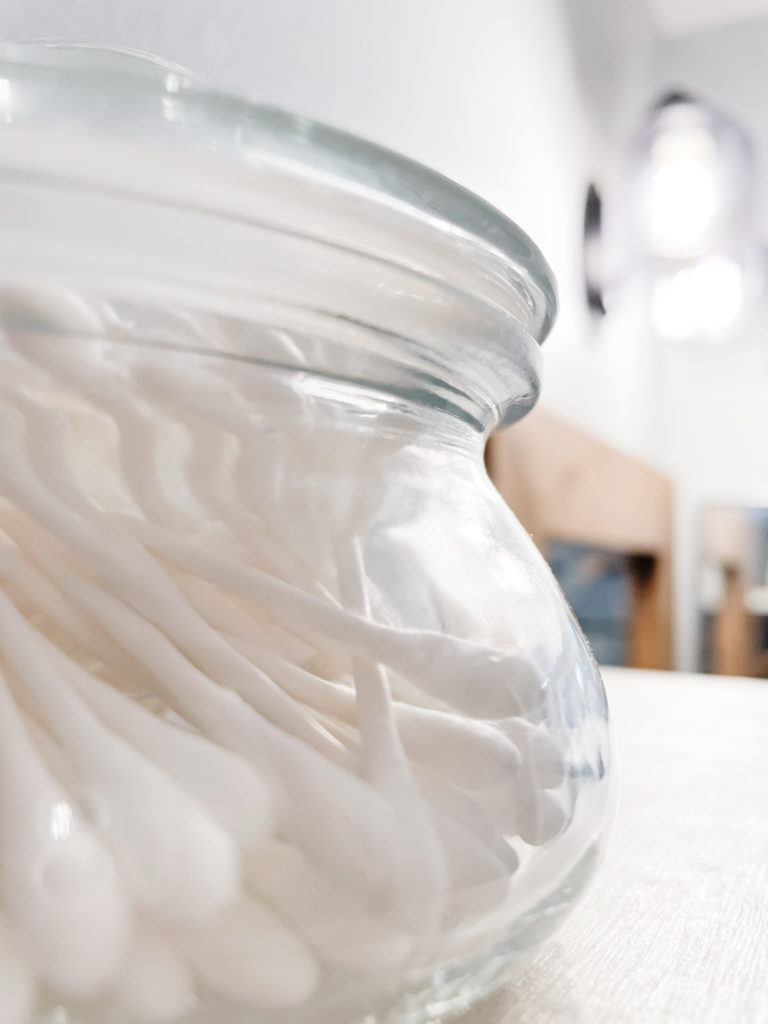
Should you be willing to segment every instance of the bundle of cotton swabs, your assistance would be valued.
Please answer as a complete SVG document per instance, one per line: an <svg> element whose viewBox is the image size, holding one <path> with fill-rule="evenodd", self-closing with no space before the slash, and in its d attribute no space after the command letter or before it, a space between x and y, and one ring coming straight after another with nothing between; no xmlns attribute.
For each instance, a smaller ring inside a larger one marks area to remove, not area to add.
<svg viewBox="0 0 768 1024"><path fill-rule="evenodd" d="M374 978L459 954L462 923L480 924L506 899L519 860L514 845L547 843L563 825L562 764L537 711L542 697L539 675L523 652L503 651L380 615L379 597L365 570L365 497L360 497L359 528L353 523L355 465L376 458L377 444L339 441L324 453L350 481L342 522L331 523L336 496L317 494L317 507L303 511L275 498L277 479L313 472L310 437L323 410L300 410L302 429L272 428L232 362L151 353L28 330L8 333L0 348L0 1021L29 1024L41 999L113 999L131 1021L174 1020L208 994L272 1012L308 1004L329 970ZM308 549L302 521L325 516Z"/></svg>

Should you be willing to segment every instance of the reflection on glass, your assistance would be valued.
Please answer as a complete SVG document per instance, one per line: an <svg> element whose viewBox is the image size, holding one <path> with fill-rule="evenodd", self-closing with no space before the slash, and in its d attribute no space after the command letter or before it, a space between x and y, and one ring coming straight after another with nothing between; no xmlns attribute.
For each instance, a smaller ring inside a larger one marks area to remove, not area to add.
<svg viewBox="0 0 768 1024"><path fill-rule="evenodd" d="M627 556L597 548L556 542L548 552L551 567L588 640L598 663L608 665L625 665L628 661L628 627L632 598L631 583Z"/></svg>

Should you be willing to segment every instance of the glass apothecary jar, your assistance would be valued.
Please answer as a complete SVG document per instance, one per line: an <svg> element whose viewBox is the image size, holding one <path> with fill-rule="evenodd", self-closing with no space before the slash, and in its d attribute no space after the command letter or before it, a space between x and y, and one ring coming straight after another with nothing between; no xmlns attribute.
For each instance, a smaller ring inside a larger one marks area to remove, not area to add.
<svg viewBox="0 0 768 1024"><path fill-rule="evenodd" d="M4 49L0 79L0 1020L5 1024L346 1024L432 1021L474 1002L554 928L588 879L601 845L610 777L606 708L598 670L542 559L486 477L482 450L490 432L521 417L537 399L539 351L556 305L551 276L537 249L512 223L458 186L395 155L302 119L216 94L180 69L118 51L47 46Z"/></svg>

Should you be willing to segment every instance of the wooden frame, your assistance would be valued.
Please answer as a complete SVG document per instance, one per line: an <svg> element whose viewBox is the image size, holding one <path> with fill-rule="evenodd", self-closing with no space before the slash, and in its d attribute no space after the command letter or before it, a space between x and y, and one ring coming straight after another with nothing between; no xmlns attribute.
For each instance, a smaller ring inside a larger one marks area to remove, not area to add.
<svg viewBox="0 0 768 1024"><path fill-rule="evenodd" d="M544 554L554 542L579 543L628 555L633 597L628 638L629 662L633 667L664 669L672 667L671 605L672 493L670 482L660 473L537 408L515 427L494 437L488 445L487 464L492 480Z"/></svg>

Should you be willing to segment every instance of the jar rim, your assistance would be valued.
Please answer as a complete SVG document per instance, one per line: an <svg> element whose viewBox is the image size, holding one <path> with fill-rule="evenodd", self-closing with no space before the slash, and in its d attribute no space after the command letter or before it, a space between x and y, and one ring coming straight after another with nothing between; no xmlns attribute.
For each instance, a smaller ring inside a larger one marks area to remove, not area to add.
<svg viewBox="0 0 768 1024"><path fill-rule="evenodd" d="M412 324L428 360L450 367L488 403L498 426L523 416L538 396L538 347L551 328L557 305L555 280L539 249L518 226L485 201L444 176L376 144L297 115L214 90L185 69L138 51L86 43L38 42L0 45L0 201L8 221L0 249L2 276L35 278L44 266L52 278L105 268L128 277L149 273L141 246L161 251L160 215L172 209L184 218L242 227L237 252L220 244L214 228L168 254L163 270L187 282L211 280L212 247L217 249L213 276L223 289L258 292L263 285L247 267L255 261L258 232L303 243L306 263L345 254L365 270L365 281L358 281L351 263L334 284L334 294L314 294L323 313L387 328L406 337ZM124 210L111 233L85 210L87 196L101 196ZM129 253L130 222L144 220L143 236ZM51 227L60 212L64 222L55 238ZM76 242L76 254L67 253L67 237Z"/></svg>
<svg viewBox="0 0 768 1024"><path fill-rule="evenodd" d="M434 232L444 243L461 249L466 261L481 263L484 275L507 285L516 317L525 316L523 326L540 343L552 326L557 303L554 277L539 249L513 221L470 191L413 160L351 134L289 112L216 91L187 70L150 55L122 47L55 41L27 42L0 46L0 172L24 158L21 136L37 130L76 133L79 143L96 136L100 146L130 142L134 157L150 161L162 151L207 162L210 174L225 173L225 166L247 172L238 176L243 189L258 188L265 172L319 181L326 195L355 197L366 203L398 209L401 225ZM115 188L120 168L100 166L99 173ZM57 148L48 148L48 173L60 172ZM163 165L155 168L158 198L163 199ZM360 224L357 243L365 247L364 225ZM136 169L122 165L125 177ZM493 297L504 305L500 288ZM232 195L225 212L232 214Z"/></svg>

